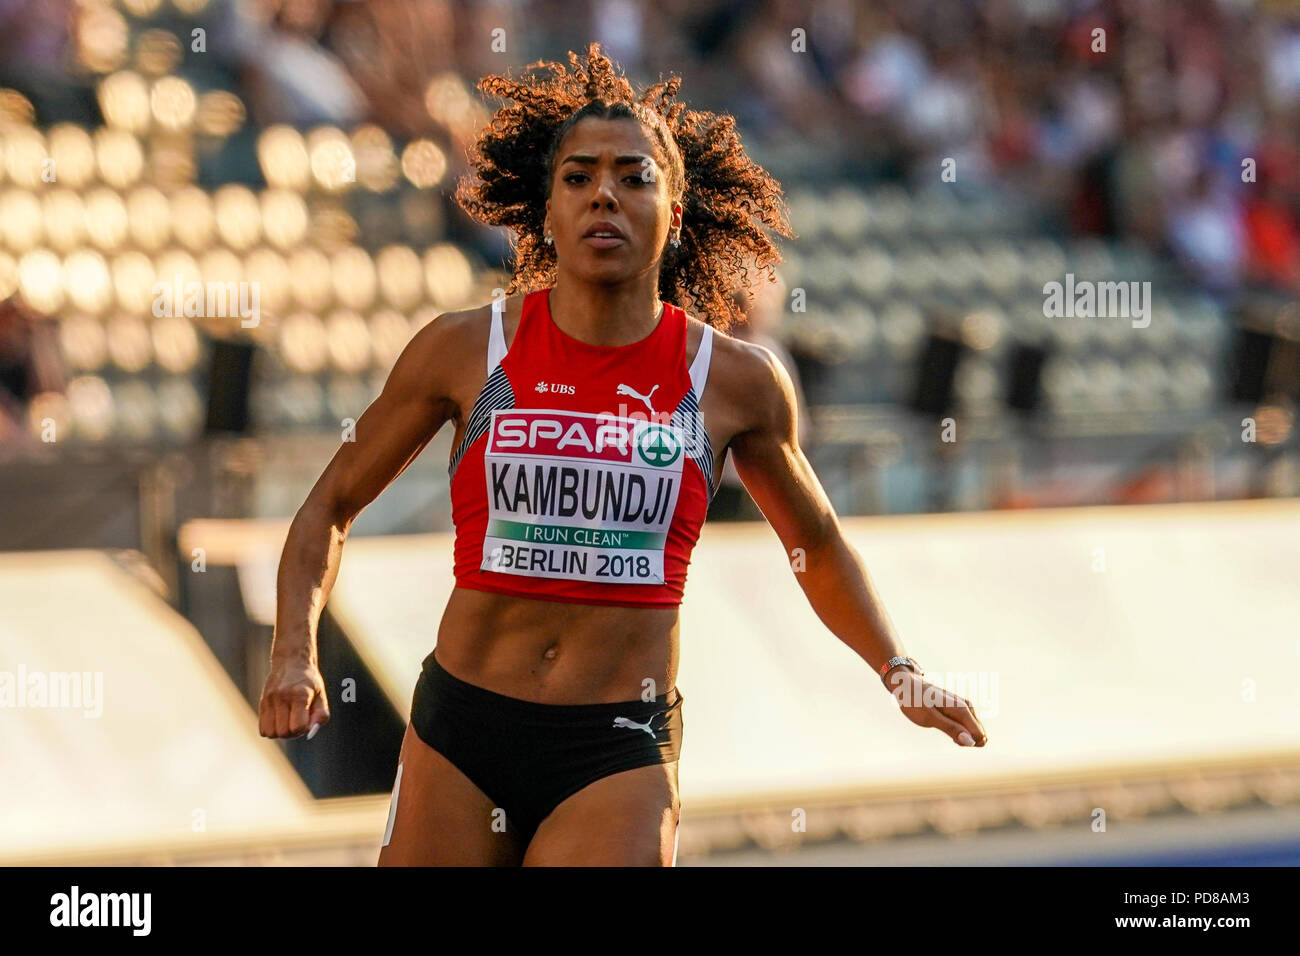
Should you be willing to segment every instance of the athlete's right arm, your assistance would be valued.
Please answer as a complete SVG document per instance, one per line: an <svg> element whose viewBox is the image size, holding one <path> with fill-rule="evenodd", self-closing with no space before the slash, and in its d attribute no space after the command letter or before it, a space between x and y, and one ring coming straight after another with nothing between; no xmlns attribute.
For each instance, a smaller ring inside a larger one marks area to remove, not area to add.
<svg viewBox="0 0 1300 956"><path fill-rule="evenodd" d="M265 737L295 737L330 718L324 683L319 671L316 640L319 618L338 574L342 548L354 518L420 454L444 423L458 413L451 386L470 327L468 312L440 315L416 333L397 360L379 397L367 408L355 424L354 439L342 443L291 522L278 568L276 623L272 642L270 670L259 705L259 732Z"/></svg>

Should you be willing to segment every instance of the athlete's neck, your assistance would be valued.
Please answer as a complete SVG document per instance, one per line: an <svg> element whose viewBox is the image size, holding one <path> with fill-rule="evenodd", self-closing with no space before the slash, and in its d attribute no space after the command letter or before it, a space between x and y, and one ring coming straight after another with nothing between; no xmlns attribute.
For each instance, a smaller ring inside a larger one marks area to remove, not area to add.
<svg viewBox="0 0 1300 956"><path fill-rule="evenodd" d="M592 345L606 347L631 344L648 337L655 329L661 316L662 304L657 295L657 280L654 274L616 285L603 286L569 280L561 273L549 294L549 304L552 320L567 335Z"/></svg>

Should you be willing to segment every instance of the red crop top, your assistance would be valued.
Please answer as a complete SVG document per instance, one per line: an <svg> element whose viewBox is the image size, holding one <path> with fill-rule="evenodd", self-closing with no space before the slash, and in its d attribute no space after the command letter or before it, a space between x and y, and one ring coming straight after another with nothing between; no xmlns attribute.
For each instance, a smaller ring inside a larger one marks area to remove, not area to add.
<svg viewBox="0 0 1300 956"><path fill-rule="evenodd" d="M699 409L709 367L713 330L706 325L695 359L686 367L687 318L683 310L666 302L654 331L642 340L624 346L600 347L572 338L555 325L549 312L549 289L526 294L518 329L507 352L500 298L493 305L485 381L449 465L452 515L456 530L454 568L457 586L518 596L568 602L633 606L676 606L681 602L689 559L714 492L713 453Z"/></svg>

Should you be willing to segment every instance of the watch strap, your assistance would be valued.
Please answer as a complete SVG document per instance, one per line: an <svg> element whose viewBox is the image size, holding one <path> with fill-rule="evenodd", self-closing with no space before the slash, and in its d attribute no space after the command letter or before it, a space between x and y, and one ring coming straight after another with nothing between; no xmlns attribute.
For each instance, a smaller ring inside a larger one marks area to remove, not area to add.
<svg viewBox="0 0 1300 956"><path fill-rule="evenodd" d="M899 666L908 666L919 676L923 676L924 672L913 658L902 656L896 656L891 658L883 664L880 670L880 676L882 680L886 677L889 671Z"/></svg>

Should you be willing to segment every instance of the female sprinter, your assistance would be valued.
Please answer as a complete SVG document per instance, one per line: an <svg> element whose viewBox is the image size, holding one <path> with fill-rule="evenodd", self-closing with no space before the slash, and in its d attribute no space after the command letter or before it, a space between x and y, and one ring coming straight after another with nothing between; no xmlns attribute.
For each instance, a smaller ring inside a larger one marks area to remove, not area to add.
<svg viewBox="0 0 1300 956"><path fill-rule="evenodd" d="M768 270L781 259L760 225L788 236L779 185L745 156L731 117L686 110L675 99L679 77L655 84L638 97L594 43L583 62L534 64L520 81L495 75L480 82L482 91L508 101L477 141L457 199L472 216L513 231L518 259L510 289L491 306L439 316L413 336L382 390L328 466L291 524L279 569L277 626L260 713L261 734L293 738L330 719L325 684L317 665L315 632L352 521L406 467L449 419L456 424L450 463L456 582L417 685L397 771L380 865L675 865L679 806L677 779L683 697L677 690L678 609L690 554L726 453L788 552L805 551L799 582L825 625L891 684L905 717L967 746L984 744L985 732L965 701L927 684L907 657L795 436L796 408L790 379L772 352L718 332L736 317L732 297L749 262Z"/></svg>

